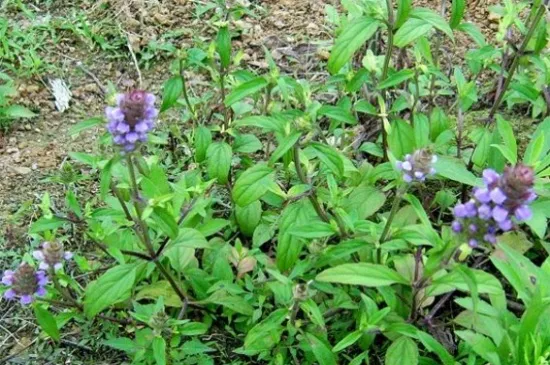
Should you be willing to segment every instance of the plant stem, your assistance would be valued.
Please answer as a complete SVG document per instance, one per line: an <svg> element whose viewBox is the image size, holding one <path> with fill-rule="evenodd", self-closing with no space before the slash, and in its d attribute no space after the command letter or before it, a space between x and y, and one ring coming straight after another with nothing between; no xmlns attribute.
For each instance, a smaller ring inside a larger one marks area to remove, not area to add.
<svg viewBox="0 0 550 365"><path fill-rule="evenodd" d="M390 212L383 231L380 237L379 241L379 245L376 250L376 259L377 263L381 263L381 246L386 240L393 220L397 212L402 198L406 191L409 186L405 185L396 191L395 195Z"/></svg>
<svg viewBox="0 0 550 365"><path fill-rule="evenodd" d="M461 107L459 105L458 109L457 126L458 130L457 141L457 158L460 159L461 157L462 141L463 135L464 121L464 117L463 112Z"/></svg>
<svg viewBox="0 0 550 365"><path fill-rule="evenodd" d="M528 44L532 37L537 27L539 22L545 14L546 8L545 4L541 3L538 10L531 23L528 31L519 49L515 53L514 58L510 67L508 71L508 76L505 81L500 92L497 96L492 108L491 108L488 119L486 124L489 125L493 120L496 112L498 108L502 102L505 94L511 82L519 64L521 57L523 56Z"/></svg>
<svg viewBox="0 0 550 365"><path fill-rule="evenodd" d="M162 275L170 284L182 302L182 310L183 314L181 316L183 317L188 306L189 302L186 294L182 290L178 284L175 279L170 273L162 264L156 257L153 261L158 269Z"/></svg>
<svg viewBox="0 0 550 365"><path fill-rule="evenodd" d="M222 67L220 71L220 79L221 101L222 107L223 105L224 113L223 130L225 131L228 129L229 125L229 110L227 106L225 104L225 80L226 70Z"/></svg>
<svg viewBox="0 0 550 365"><path fill-rule="evenodd" d="M300 161L300 150L299 145L297 142L294 146L294 162L296 171L298 176L300 180L303 184L309 184L307 178L302 169ZM328 216L321 206L317 199L316 194L312 186L312 193L308 197L314 208L321 220L328 223L330 220Z"/></svg>
<svg viewBox="0 0 550 365"><path fill-rule="evenodd" d="M388 31L388 41L381 78L381 82L385 80L387 76L393 50L393 42L394 20L393 5L391 0L386 0L386 4L388 13L388 19L387 23ZM383 148L384 160L388 159L387 153L388 145L388 140L387 132L384 127L383 118L382 119L382 125L381 125L383 144ZM386 90L382 90L382 97L385 103L387 103L387 94Z"/></svg>

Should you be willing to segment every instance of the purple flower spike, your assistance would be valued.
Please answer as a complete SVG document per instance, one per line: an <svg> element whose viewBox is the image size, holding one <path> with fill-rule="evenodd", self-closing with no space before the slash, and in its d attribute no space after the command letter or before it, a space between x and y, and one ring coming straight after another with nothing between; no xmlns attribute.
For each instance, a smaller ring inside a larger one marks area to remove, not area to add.
<svg viewBox="0 0 550 365"><path fill-rule="evenodd" d="M138 142L145 142L147 139L147 135L154 127L155 121L158 115L158 110L154 107L155 97L153 94L140 90L136 90L125 94L120 94L116 96L117 103L116 107L107 107L105 112L108 122L107 127L108 131L112 134L114 143L122 147L124 151L131 152L135 149Z"/></svg>
<svg viewBox="0 0 550 365"><path fill-rule="evenodd" d="M455 220L452 224L453 231L463 236L470 246L475 247L482 242L493 245L497 242L497 237L499 233L510 231L514 228L514 221L521 222L531 218L532 212L528 204L537 198L533 191L534 179L533 169L521 164L511 167L505 167L502 176L490 169L486 169L483 173L484 187L475 188L472 192L473 199L463 204L455 205L454 212ZM463 230L462 227L468 227L468 230ZM460 226L460 230L454 228Z"/></svg>
<svg viewBox="0 0 550 365"><path fill-rule="evenodd" d="M492 213L493 219L497 222L501 222L507 219L508 215L508 211L505 209L499 206L497 206L493 209Z"/></svg>
<svg viewBox="0 0 550 365"><path fill-rule="evenodd" d="M526 205L522 205L515 210L515 216L518 221L525 221L529 220L532 216L532 212L530 208Z"/></svg>
<svg viewBox="0 0 550 365"><path fill-rule="evenodd" d="M56 271L60 270L63 266L64 261L68 260L73 257L71 252L64 252L63 245L57 242L43 242L41 249L33 252L33 255L35 259L39 260L39 270L48 270L52 267Z"/></svg>
<svg viewBox="0 0 550 365"><path fill-rule="evenodd" d="M401 166L402 166L402 169L406 171L410 171L412 170L412 166L410 162L408 161L404 161L406 162L403 162Z"/></svg>
<svg viewBox="0 0 550 365"><path fill-rule="evenodd" d="M503 193L501 189L497 187L490 192L490 197L492 201L496 204L502 204L507 198L505 194Z"/></svg>
<svg viewBox="0 0 550 365"><path fill-rule="evenodd" d="M433 161L437 161L437 157L424 149L419 149L412 154L407 154L404 159L404 161L396 161L396 168L403 172L403 178L405 182L410 183L414 181L425 181L426 177L435 174L435 170L432 166Z"/></svg>
<svg viewBox="0 0 550 365"><path fill-rule="evenodd" d="M34 295L42 296L46 294L45 286L47 285L48 279L44 271L36 271L33 267L26 263L22 263L15 271L5 271L2 283L10 287L4 294L4 298L11 300L18 298L21 304L26 305L32 303Z"/></svg>

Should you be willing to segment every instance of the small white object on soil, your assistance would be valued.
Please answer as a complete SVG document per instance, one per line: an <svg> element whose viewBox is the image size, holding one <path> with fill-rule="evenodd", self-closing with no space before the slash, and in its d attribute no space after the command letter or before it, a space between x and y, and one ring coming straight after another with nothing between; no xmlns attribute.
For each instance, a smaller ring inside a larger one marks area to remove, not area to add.
<svg viewBox="0 0 550 365"><path fill-rule="evenodd" d="M54 79L50 80L50 84L55 100L55 104L56 108L59 112L63 112L69 108L69 103L72 97L72 94L67 85L63 80L58 78L59 79Z"/></svg>

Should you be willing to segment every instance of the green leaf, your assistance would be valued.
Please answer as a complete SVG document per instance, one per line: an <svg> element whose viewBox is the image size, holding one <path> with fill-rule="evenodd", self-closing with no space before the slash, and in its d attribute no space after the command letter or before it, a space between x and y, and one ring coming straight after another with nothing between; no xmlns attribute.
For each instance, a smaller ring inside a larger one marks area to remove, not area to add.
<svg viewBox="0 0 550 365"><path fill-rule="evenodd" d="M415 140L414 131L411 125L403 120L394 120L391 125L391 131L388 136L388 141L389 147L394 156L399 159L409 153L412 153L415 148Z"/></svg>
<svg viewBox="0 0 550 365"><path fill-rule="evenodd" d="M379 22L373 18L362 16L351 21L345 28L340 36L336 40L331 52L328 62L327 67L330 73L334 74L338 73L343 66L351 59L353 55L368 39L372 37L377 30L379 25Z"/></svg>
<svg viewBox="0 0 550 365"><path fill-rule="evenodd" d="M37 114L34 113L27 108L24 107L19 105L11 105L2 110L3 113L6 117L15 119L22 118L31 118L36 116Z"/></svg>
<svg viewBox="0 0 550 365"><path fill-rule="evenodd" d="M160 111L163 112L170 108L174 106L179 98L183 91L183 82L182 77L178 76L174 76L167 80L164 85L163 101L161 106Z"/></svg>
<svg viewBox="0 0 550 365"><path fill-rule="evenodd" d="M516 155L506 146L505 145L491 144L491 147L493 147L497 149L501 152L502 156L506 158L506 160L512 164L516 164L517 160L517 155Z"/></svg>
<svg viewBox="0 0 550 365"><path fill-rule="evenodd" d="M352 345L359 340L363 334L362 331L358 330L357 331L351 332L340 341L336 344L332 350L334 352L338 352Z"/></svg>
<svg viewBox="0 0 550 365"><path fill-rule="evenodd" d="M405 336L401 336L391 343L386 352L385 359L385 365L414 365L418 364L419 356L418 346L415 341L410 338Z"/></svg>
<svg viewBox="0 0 550 365"><path fill-rule="evenodd" d="M244 342L244 348L247 355L252 356L264 351L268 351L275 346L280 343L281 335L285 328L281 325L288 315L288 310L285 308L281 308L276 310L269 314L269 316L253 327L247 332Z"/></svg>
<svg viewBox="0 0 550 365"><path fill-rule="evenodd" d="M100 175L100 195L102 199L105 199L105 197L110 189L111 179L111 171L113 166L118 160L117 156L115 156L108 161L102 169Z"/></svg>
<svg viewBox="0 0 550 365"><path fill-rule="evenodd" d="M166 365L166 345L165 340L161 337L157 336L155 336L152 342L153 356L157 365Z"/></svg>
<svg viewBox="0 0 550 365"><path fill-rule="evenodd" d="M256 200L256 201L244 207L237 205L235 208L235 215L237 223L241 231L244 235L248 237L252 237L254 231L260 222L262 213L262 208L260 200Z"/></svg>
<svg viewBox="0 0 550 365"><path fill-rule="evenodd" d="M447 35L450 39L454 41L454 38L452 30L447 22L437 13L433 10L426 8L414 8L411 13L411 17L415 18L420 19L432 25Z"/></svg>
<svg viewBox="0 0 550 365"><path fill-rule="evenodd" d="M294 132L283 139L275 150L271 156L269 163L272 165L281 158L297 143L301 136L301 132Z"/></svg>
<svg viewBox="0 0 550 365"><path fill-rule="evenodd" d="M510 151L514 157L515 162L514 160L513 165L517 160L517 143L514 134L512 126L510 123L499 115L497 115L497 125L498 131L503 140L504 144Z"/></svg>
<svg viewBox="0 0 550 365"><path fill-rule="evenodd" d="M455 331L456 335L466 342L473 350L476 353L489 363L489 364L494 365L500 365L499 351L491 340L481 334L470 331L462 331L458 330L460 331Z"/></svg>
<svg viewBox="0 0 550 365"><path fill-rule="evenodd" d="M227 26L222 26L219 30L217 35L216 42L216 47L217 51L220 56L221 65L225 70L229 66L230 62L231 50L231 38L229 30Z"/></svg>
<svg viewBox="0 0 550 365"><path fill-rule="evenodd" d="M205 160L208 148L212 142L212 136L211 131L207 128L203 126L199 126L195 132L194 140L195 144L194 143L195 149L195 158L196 162L202 162Z"/></svg>
<svg viewBox="0 0 550 365"><path fill-rule="evenodd" d="M210 245L202 233L195 229L191 228L181 228L177 237L170 242L166 247L167 251L176 247L199 248L210 248Z"/></svg>
<svg viewBox="0 0 550 365"><path fill-rule="evenodd" d="M341 156L338 151L331 147L317 142L313 142L309 144L317 151L317 157L329 168L331 172L337 176L342 177L344 173L344 162Z"/></svg>
<svg viewBox="0 0 550 365"><path fill-rule="evenodd" d="M256 127L262 129L266 132L277 132L284 133L284 128L281 127L279 120L273 117L263 116L251 116L238 120L236 120L233 124L234 127Z"/></svg>
<svg viewBox="0 0 550 365"><path fill-rule="evenodd" d="M254 309L243 297L237 296L233 296L224 291L225 290L220 290L215 292L209 297L201 302L206 303L211 303L221 305L227 307L235 312L250 316L254 313Z"/></svg>
<svg viewBox="0 0 550 365"><path fill-rule="evenodd" d="M357 121L353 115L347 110L340 106L324 105L318 110L318 115L325 116L329 118L340 122L345 123L352 125L357 124Z"/></svg>
<svg viewBox="0 0 550 365"><path fill-rule="evenodd" d="M129 353L133 353L136 352L136 345L131 339L123 337L118 337L120 338L115 338L103 341L102 343L107 346L111 347L115 349Z"/></svg>
<svg viewBox="0 0 550 365"><path fill-rule="evenodd" d="M61 218L54 216L50 217L52 218L41 217L37 221L33 222L29 231L31 234L43 232L49 230L54 230L64 225L67 221Z"/></svg>
<svg viewBox="0 0 550 365"><path fill-rule="evenodd" d="M34 306L34 312L38 323L43 331L50 336L53 340L58 341L60 340L60 333L55 319L51 313L40 304L36 303Z"/></svg>
<svg viewBox="0 0 550 365"><path fill-rule="evenodd" d="M342 205L348 214L355 214L359 220L363 220L371 216L381 208L385 202L386 198L385 194L384 194L374 187L370 186L357 186L344 201Z"/></svg>
<svg viewBox="0 0 550 365"><path fill-rule="evenodd" d="M176 238L178 235L178 226L175 217L166 209L158 206L153 208L153 213L151 217L164 233L172 239Z"/></svg>
<svg viewBox="0 0 550 365"><path fill-rule="evenodd" d="M410 0L398 0L398 5L397 14L395 22L395 27L396 29L400 27L408 19L412 6L412 1Z"/></svg>
<svg viewBox="0 0 550 365"><path fill-rule="evenodd" d="M361 285L369 287L373 287L386 286L398 283L407 285L409 283L407 279L403 277L395 271L386 266L382 265L366 263L353 263L349 264L343 264L326 270L317 275L316 280L318 281L354 285Z"/></svg>
<svg viewBox="0 0 550 365"><path fill-rule="evenodd" d="M211 179L217 179L217 182L222 185L227 183L231 166L232 154L232 150L230 145L224 142L216 142L211 144L208 148L206 153L207 159L208 174Z"/></svg>
<svg viewBox="0 0 550 365"><path fill-rule="evenodd" d="M94 127L99 126L104 124L104 119L100 117L95 117L86 120L77 124L70 128L68 133L71 137L77 135L83 131Z"/></svg>
<svg viewBox="0 0 550 365"><path fill-rule="evenodd" d="M427 333L422 331L418 330L416 334L418 338L429 351L436 353L444 365L454 365L456 364L453 358L445 348L445 347L440 344L436 339Z"/></svg>
<svg viewBox="0 0 550 365"><path fill-rule="evenodd" d="M545 135L541 133L535 139L530 142L526 150L524 157L524 163L529 166L532 166L536 164L541 156L545 145Z"/></svg>
<svg viewBox="0 0 550 365"><path fill-rule="evenodd" d="M307 238L317 238L328 237L337 233L337 232L330 224L320 221L315 222L310 222L306 224L294 226L289 232L290 234L298 237Z"/></svg>
<svg viewBox="0 0 550 365"><path fill-rule="evenodd" d="M394 43L396 47L402 48L408 45L417 39L423 36L429 32L433 27L432 25L420 19L413 18L409 18L398 30L395 34L394 39Z"/></svg>
<svg viewBox="0 0 550 365"><path fill-rule="evenodd" d="M483 34L477 26L471 23L461 23L456 29L463 32L467 33L474 41L479 47L482 47L486 45L486 41L484 36Z"/></svg>
<svg viewBox="0 0 550 365"><path fill-rule="evenodd" d="M246 153L253 153L262 149L262 144L260 140L256 136L252 134L240 134L236 136L233 144L233 148L235 152Z"/></svg>
<svg viewBox="0 0 550 365"><path fill-rule="evenodd" d="M273 175L274 171L264 163L260 163L250 168L240 175L235 184L232 191L232 195L233 199L238 205L243 207L248 205L261 198L269 189L269 185L273 180Z"/></svg>
<svg viewBox="0 0 550 365"><path fill-rule="evenodd" d="M89 284L86 289L84 301L84 311L88 318L93 317L111 305L129 299L134 283L136 276L136 264L129 264L119 265L112 268L107 271L96 280Z"/></svg>
<svg viewBox="0 0 550 365"><path fill-rule="evenodd" d="M228 107L245 98L261 90L267 86L268 82L265 78L261 77L258 77L239 85L235 88L232 91L224 100L224 104Z"/></svg>
<svg viewBox="0 0 550 365"><path fill-rule="evenodd" d="M396 72L395 72L390 75L378 85L377 90L381 90L398 85L411 78L415 75L414 71L409 69L403 69L403 70Z"/></svg>
<svg viewBox="0 0 550 365"><path fill-rule="evenodd" d="M181 308L182 304L181 300L168 281L164 280L160 280L153 283L144 287L139 291L135 297L136 300L147 299L156 300L161 297L162 297L166 306Z"/></svg>
<svg viewBox="0 0 550 365"><path fill-rule="evenodd" d="M451 16L449 24L452 29L454 29L458 27L461 22L462 19L464 14L465 5L465 1L463 0L452 0Z"/></svg>
<svg viewBox="0 0 550 365"><path fill-rule="evenodd" d="M335 356L325 342L322 341L312 334L306 332L305 336L313 354L318 361L319 365L335 365L337 364Z"/></svg>
<svg viewBox="0 0 550 365"><path fill-rule="evenodd" d="M468 170L462 161L457 159L445 156L439 156L437 161L434 165L437 174L451 180L459 182L467 185L474 186L481 186L481 180Z"/></svg>

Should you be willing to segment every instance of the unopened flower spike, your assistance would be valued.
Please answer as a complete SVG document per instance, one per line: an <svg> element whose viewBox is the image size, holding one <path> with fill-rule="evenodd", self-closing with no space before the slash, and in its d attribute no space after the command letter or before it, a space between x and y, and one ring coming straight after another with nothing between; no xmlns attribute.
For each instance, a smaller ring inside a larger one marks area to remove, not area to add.
<svg viewBox="0 0 550 365"><path fill-rule="evenodd" d="M63 262L66 260L70 260L73 256L72 252L64 251L62 244L55 242L44 242L40 250L33 251L33 257L39 261L39 268L42 270L47 270L52 268L56 271L60 270L63 266Z"/></svg>
<svg viewBox="0 0 550 365"><path fill-rule="evenodd" d="M116 107L107 107L105 111L108 122L107 129L113 136L114 143L122 147L125 152L129 152L134 151L138 143L147 141L147 135L154 127L158 111L154 106L155 98L153 94L140 90L136 90L125 94L118 94L116 97Z"/></svg>
<svg viewBox="0 0 550 365"><path fill-rule="evenodd" d="M406 154L404 161L397 161L396 166L399 170L403 172L403 180L408 183L412 183L414 181L418 181L423 182L429 176L434 175L436 171L432 164L437 163L437 156L425 149L420 149L411 154Z"/></svg>
<svg viewBox="0 0 550 365"><path fill-rule="evenodd" d="M15 271L9 270L5 271L2 278L2 284L10 288L3 294L5 299L12 300L19 298L21 304L27 305L33 302L35 296L43 296L47 293L45 287L49 282L45 271L36 271L33 267L26 263L22 263Z"/></svg>
<svg viewBox="0 0 550 365"><path fill-rule="evenodd" d="M513 229L514 221L521 222L530 219L532 214L529 203L536 199L536 195L533 190L534 178L534 172L531 168L522 164L517 165L506 167L501 175L491 169L484 170L483 175L484 187L473 188L471 201L455 206L454 211L455 220L451 226L454 232L465 235L470 246L476 248L481 242L496 244L496 234Z"/></svg>

